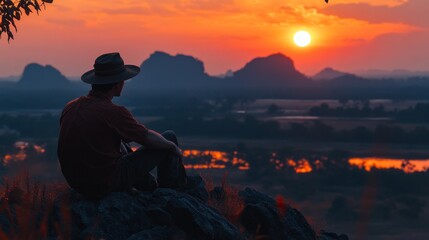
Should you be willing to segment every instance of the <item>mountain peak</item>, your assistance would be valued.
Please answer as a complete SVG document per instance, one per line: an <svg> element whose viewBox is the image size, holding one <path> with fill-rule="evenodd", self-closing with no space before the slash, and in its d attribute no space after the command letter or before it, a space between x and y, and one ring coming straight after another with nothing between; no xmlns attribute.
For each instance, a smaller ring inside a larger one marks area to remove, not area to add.
<svg viewBox="0 0 429 240"><path fill-rule="evenodd" d="M237 79L244 80L247 82L255 82L281 84L287 81L292 82L297 82L304 81L308 80L306 76L296 70L293 60L281 53L277 53L264 57L259 57L252 60L248 63L241 69L235 72L234 75Z"/></svg>
<svg viewBox="0 0 429 240"><path fill-rule="evenodd" d="M182 54L178 54L174 56L161 51L156 51L147 59L141 64L141 73L138 78L143 78L134 82L140 85L144 82L145 86L156 86L163 87L171 84L176 85L183 85L184 82L190 82L194 83L206 77L204 66L203 62L194 57Z"/></svg>
<svg viewBox="0 0 429 240"><path fill-rule="evenodd" d="M339 71L334 69L330 67L326 67L328 68L325 68L311 78L314 80L330 80L341 77L347 75L351 75L351 74L344 72Z"/></svg>
<svg viewBox="0 0 429 240"><path fill-rule="evenodd" d="M44 66L37 63L30 63L25 67L21 78L18 82L21 86L25 86L38 88L41 87L45 88L60 87L66 86L70 83L68 79L58 70L52 66L48 65Z"/></svg>

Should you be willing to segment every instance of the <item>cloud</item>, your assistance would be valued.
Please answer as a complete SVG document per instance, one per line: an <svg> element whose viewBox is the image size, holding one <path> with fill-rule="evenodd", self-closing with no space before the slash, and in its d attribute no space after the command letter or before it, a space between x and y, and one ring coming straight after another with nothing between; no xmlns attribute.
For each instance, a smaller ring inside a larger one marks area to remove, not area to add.
<svg viewBox="0 0 429 240"><path fill-rule="evenodd" d="M50 23L50 24L67 26L74 27L82 27L85 25L85 21L83 19L77 18L61 18L61 19L49 17L45 20Z"/></svg>
<svg viewBox="0 0 429 240"><path fill-rule="evenodd" d="M429 15L427 12L428 0L409 0L399 5L393 6L380 5L376 6L365 3L336 4L320 10L323 13L337 16L341 18L350 18L362 20L372 23L400 23L422 27L429 27Z"/></svg>

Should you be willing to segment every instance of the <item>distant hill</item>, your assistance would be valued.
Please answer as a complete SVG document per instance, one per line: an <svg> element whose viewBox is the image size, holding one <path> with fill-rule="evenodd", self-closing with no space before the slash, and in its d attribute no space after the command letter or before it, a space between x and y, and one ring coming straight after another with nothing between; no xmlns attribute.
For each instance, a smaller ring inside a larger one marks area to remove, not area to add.
<svg viewBox="0 0 429 240"><path fill-rule="evenodd" d="M292 60L288 57L280 53L278 53L265 57L255 58L248 63L241 69L233 73L233 77L234 81L243 81L247 84L255 85L272 86L300 85L310 81L307 77L298 71L296 69Z"/></svg>
<svg viewBox="0 0 429 240"><path fill-rule="evenodd" d="M35 63L31 63L26 66L20 79L17 83L18 87L31 88L39 89L42 88L46 89L47 88L64 88L70 86L70 81L57 69L50 65L43 66L39 64Z"/></svg>
<svg viewBox="0 0 429 240"><path fill-rule="evenodd" d="M328 81L329 85L334 86L353 87L357 87L367 85L374 85L375 81L372 81L352 74L346 74L332 79Z"/></svg>
<svg viewBox="0 0 429 240"><path fill-rule="evenodd" d="M205 71L204 62L192 56L182 54L172 55L157 50L141 63L141 73L132 80L128 81L124 91L124 97L117 101L127 101L126 104L135 105L143 97L156 98L160 101L168 100L175 101L176 97L187 98L222 98L226 97L275 98L336 98L340 97L355 98L417 98L426 99L429 91L429 77L418 77L402 79L384 79L376 80L343 72L330 68L324 69L310 79L295 68L293 60L283 54L278 53L263 57L258 57L251 60L240 69L217 76L210 76ZM1 98L6 105L25 107L30 103L36 106L50 106L54 101L62 104L67 100L85 94L90 87L80 81L71 81L58 70L51 65L43 66L35 62L26 66L19 81L8 81L0 82ZM23 100L18 98L12 99L18 94L22 94L23 90L27 96L34 96L33 101ZM56 89L54 98L52 89Z"/></svg>
<svg viewBox="0 0 429 240"><path fill-rule="evenodd" d="M329 67L322 70L311 78L314 80L319 81L330 80L341 77L347 75L351 75L351 74L335 70L332 68Z"/></svg>
<svg viewBox="0 0 429 240"><path fill-rule="evenodd" d="M389 79L387 78L394 79L404 79L416 77L429 77L429 71L415 71L399 69L391 70L387 70L372 69L368 70L359 72L359 75L363 76L367 78L384 79Z"/></svg>
<svg viewBox="0 0 429 240"><path fill-rule="evenodd" d="M205 80L209 78L205 71L203 62L191 56L180 54L173 56L163 52L158 51L153 53L150 57L141 64L141 73L131 81L130 85L138 87L151 88L192 88L198 85L203 85Z"/></svg>
<svg viewBox="0 0 429 240"><path fill-rule="evenodd" d="M17 82L20 78L20 76L9 76L7 77L0 77L0 83L5 82Z"/></svg>

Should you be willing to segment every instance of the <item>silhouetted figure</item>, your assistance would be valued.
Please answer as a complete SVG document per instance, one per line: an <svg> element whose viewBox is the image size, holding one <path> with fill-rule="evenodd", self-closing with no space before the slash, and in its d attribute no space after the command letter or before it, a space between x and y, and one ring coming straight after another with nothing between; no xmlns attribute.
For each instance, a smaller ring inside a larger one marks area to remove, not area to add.
<svg viewBox="0 0 429 240"><path fill-rule="evenodd" d="M111 102L112 98L120 95L124 85L124 81L136 76L140 71L139 67L131 65L125 65L119 53L110 53L99 56L95 61L94 69L83 74L81 78L84 82L92 85L92 89L87 96L80 97L69 102L63 110L60 120L60 131L58 145L58 155L62 172L71 187L85 196L93 198L99 198L113 191L128 191L134 187L140 190L152 190L157 187L180 188L186 184L186 173L182 161L182 153L178 146L177 139L174 132L170 131L160 134L138 123L128 110ZM128 143L134 141L143 146L134 152L130 148ZM157 182L149 172L157 166Z"/></svg>

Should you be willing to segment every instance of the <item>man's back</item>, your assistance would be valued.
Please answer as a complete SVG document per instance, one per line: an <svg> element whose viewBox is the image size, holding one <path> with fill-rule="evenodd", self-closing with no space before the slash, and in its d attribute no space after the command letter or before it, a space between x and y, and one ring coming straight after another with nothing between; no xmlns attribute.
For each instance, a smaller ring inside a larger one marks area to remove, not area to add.
<svg viewBox="0 0 429 240"><path fill-rule="evenodd" d="M117 184L118 179L117 162L121 155L120 148L121 140L128 142L144 137L148 130L142 125L138 124L126 108L113 104L109 98L101 92L91 91L87 96L83 96L68 103L64 109L60 121L61 125L58 146L58 155L62 171L70 186L82 193L86 195L95 197L100 196L112 190Z"/></svg>

